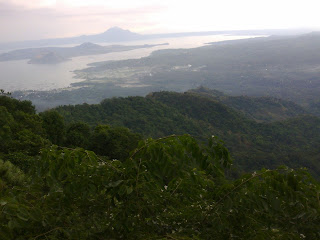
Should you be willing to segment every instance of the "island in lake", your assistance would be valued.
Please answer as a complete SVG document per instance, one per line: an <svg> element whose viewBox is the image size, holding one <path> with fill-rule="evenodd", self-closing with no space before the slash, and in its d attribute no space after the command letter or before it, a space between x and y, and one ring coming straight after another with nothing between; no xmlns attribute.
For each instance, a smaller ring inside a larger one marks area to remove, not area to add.
<svg viewBox="0 0 320 240"><path fill-rule="evenodd" d="M74 47L53 47L37 48L33 48L14 50L6 53L0 54L0 61L8 61L19 60L30 59L28 63L33 64L54 64L69 60L73 57L92 55L104 54L114 52L127 51L142 48L147 48L164 45L168 45L168 43L158 44L148 45L150 44L128 46L124 45L115 45L103 46L88 42Z"/></svg>
<svg viewBox="0 0 320 240"><path fill-rule="evenodd" d="M66 61L71 60L71 59L66 58L56 54L57 53L51 52L45 52L47 53L43 53L32 58L27 62L30 64L54 64Z"/></svg>

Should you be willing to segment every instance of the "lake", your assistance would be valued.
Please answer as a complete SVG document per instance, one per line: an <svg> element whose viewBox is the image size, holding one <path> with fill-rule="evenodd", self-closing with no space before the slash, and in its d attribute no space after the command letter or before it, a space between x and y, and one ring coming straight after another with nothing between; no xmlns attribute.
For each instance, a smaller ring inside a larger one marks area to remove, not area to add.
<svg viewBox="0 0 320 240"><path fill-rule="evenodd" d="M176 38L158 39L130 42L112 43L97 43L101 45L111 45L113 44L130 45L155 44L166 43L170 45L158 46L150 48L145 48L122 52L115 52L106 54L85 56L72 58L71 61L48 65L42 64L27 64L28 60L11 61L5 62L0 62L0 71L1 75L0 80L0 88L6 91L27 90L50 90L69 87L71 83L82 81L82 79L75 79L73 71L76 70L86 68L89 63L102 61L115 60L135 59L148 56L154 51L164 49L193 48L203 46L209 42L216 42L228 40L241 39L253 37L258 37L256 36L241 36L219 35L214 35L210 36L201 36Z"/></svg>

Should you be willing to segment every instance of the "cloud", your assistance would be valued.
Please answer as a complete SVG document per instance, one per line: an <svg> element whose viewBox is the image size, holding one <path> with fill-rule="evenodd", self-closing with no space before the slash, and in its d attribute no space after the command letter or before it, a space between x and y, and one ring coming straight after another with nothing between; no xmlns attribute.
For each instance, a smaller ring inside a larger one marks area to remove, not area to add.
<svg viewBox="0 0 320 240"><path fill-rule="evenodd" d="M0 0L0 4L2 3L19 8L30 9L43 8L48 7L52 7L56 6L57 0L18 0Z"/></svg>
<svg viewBox="0 0 320 240"><path fill-rule="evenodd" d="M0 16L2 16L4 14L8 15L17 13L23 11L23 8L19 7L18 7L15 5L5 3L0 1Z"/></svg>
<svg viewBox="0 0 320 240"><path fill-rule="evenodd" d="M127 7L121 8L109 8L105 6L95 7L97 6L86 6L72 7L63 5L59 7L42 4L41 7L33 5L40 1L31 1L28 5L22 4L17 4L17 1L5 2L0 0L0 32L2 32L2 36L0 36L0 41L4 42L6 41L29 40L42 38L61 37L78 35L95 33L99 33L106 30L110 27L117 26L134 30L139 29L143 24L148 25L146 20L149 16L166 10L162 5L157 5L131 9Z"/></svg>
<svg viewBox="0 0 320 240"><path fill-rule="evenodd" d="M196 0L141 0L137 1L125 0L108 1L103 0L0 0L0 41L9 41L25 39L34 39L52 37L61 37L85 34L99 33L114 25L134 31L151 32L159 31L163 32L200 31L234 29L275 28L298 27L308 27L320 26L320 18L318 13L319 5L318 0L291 1L287 0L270 0L266 1L246 0Z"/></svg>

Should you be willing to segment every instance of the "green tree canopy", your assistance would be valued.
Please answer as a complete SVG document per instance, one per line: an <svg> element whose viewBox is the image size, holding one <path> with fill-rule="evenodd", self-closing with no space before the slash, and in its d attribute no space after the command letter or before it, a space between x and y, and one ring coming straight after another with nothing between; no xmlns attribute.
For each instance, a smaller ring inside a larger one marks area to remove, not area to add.
<svg viewBox="0 0 320 240"><path fill-rule="evenodd" d="M138 148L124 161L100 159L92 152L81 149L69 149L53 146L44 150L28 176L18 181L8 175L15 176L18 170L8 165L4 166L0 164L0 178L2 183L12 185L0 192L0 239L167 239L319 239L320 210L319 201L319 183L303 170L295 171L284 167L274 170L263 170L247 174L236 180L227 180L225 173L232 163L227 150L220 141L214 138L210 140L207 146L199 146L195 140L189 136L184 136L172 136L155 140L149 139L140 143Z"/></svg>
<svg viewBox="0 0 320 240"><path fill-rule="evenodd" d="M68 126L66 130L66 142L65 144L70 147L77 147L88 148L90 137L91 139L91 133L89 125L85 123L81 122L76 122L78 123L72 123L69 125Z"/></svg>
<svg viewBox="0 0 320 240"><path fill-rule="evenodd" d="M43 121L43 127L45 130L47 134L48 139L54 144L62 145L64 141L65 135L65 126L63 118L58 112L53 110L49 110L40 114L41 117Z"/></svg>
<svg viewBox="0 0 320 240"><path fill-rule="evenodd" d="M95 129L92 135L90 143L90 149L96 153L103 156L107 156L111 159L115 159L122 160L126 159L131 151L137 147L139 141L142 140L142 136L139 134L131 132L128 128L122 127L112 127L108 125L98 125Z"/></svg>

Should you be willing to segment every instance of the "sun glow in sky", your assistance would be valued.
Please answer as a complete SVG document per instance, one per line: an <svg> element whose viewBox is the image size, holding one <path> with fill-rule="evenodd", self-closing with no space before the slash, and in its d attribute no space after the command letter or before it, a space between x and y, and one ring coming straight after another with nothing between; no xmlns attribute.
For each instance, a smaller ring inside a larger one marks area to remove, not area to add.
<svg viewBox="0 0 320 240"><path fill-rule="evenodd" d="M232 30L249 29L267 29L300 28L320 29L320 15L318 11L320 4L319 0L230 0L219 1L213 0L139 0L135 1L129 0L118 0L114 1L96 0L0 0L0 42L57 37L63 37L104 32L111 27L116 26L140 33L155 33L197 31Z"/></svg>

